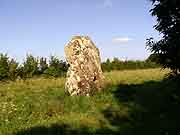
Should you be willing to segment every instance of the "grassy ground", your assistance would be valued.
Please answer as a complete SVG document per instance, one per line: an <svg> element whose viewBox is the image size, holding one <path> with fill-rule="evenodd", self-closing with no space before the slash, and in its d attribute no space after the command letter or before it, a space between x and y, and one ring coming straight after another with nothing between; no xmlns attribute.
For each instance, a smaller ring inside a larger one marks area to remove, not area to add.
<svg viewBox="0 0 180 135"><path fill-rule="evenodd" d="M85 97L81 96L77 97L71 97L64 94L64 84L65 80L64 78L52 79L34 79L23 81L0 83L0 135L49 135L72 134L110 134L133 135L159 135L180 134L180 101L177 83L174 81L163 80L163 78L168 71L157 69L146 69L148 70L116 71L105 73L108 86L103 92L91 97Z"/></svg>

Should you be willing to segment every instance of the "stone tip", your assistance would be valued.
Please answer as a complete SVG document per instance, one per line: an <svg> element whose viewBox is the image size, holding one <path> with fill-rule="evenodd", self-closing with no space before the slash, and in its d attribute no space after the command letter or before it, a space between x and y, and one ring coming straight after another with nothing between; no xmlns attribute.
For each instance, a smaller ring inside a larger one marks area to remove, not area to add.
<svg viewBox="0 0 180 135"><path fill-rule="evenodd" d="M85 38L86 40L90 40L90 37L89 36L77 35L75 36L74 37L73 35L72 40Z"/></svg>

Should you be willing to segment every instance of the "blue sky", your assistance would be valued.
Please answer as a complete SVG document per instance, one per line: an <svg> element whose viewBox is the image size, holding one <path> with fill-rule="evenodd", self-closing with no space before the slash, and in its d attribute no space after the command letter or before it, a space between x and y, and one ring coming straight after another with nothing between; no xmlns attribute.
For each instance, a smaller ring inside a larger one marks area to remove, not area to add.
<svg viewBox="0 0 180 135"><path fill-rule="evenodd" d="M146 38L153 37L157 38L159 35L153 28L153 26L156 22L154 18L150 15L149 11L151 7L149 0L0 0L0 53L7 53L12 57L14 57L19 60L23 60L28 52L36 56L48 56L52 54L64 58L64 47L74 35L88 35L95 43L100 50L102 59L117 57L121 59L134 59L134 60L147 58L149 54L145 47Z"/></svg>

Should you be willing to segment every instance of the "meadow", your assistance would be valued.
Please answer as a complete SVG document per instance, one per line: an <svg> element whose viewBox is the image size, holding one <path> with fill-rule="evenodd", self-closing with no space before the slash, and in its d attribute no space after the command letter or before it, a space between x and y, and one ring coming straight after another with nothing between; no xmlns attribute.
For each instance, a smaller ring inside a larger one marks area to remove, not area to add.
<svg viewBox="0 0 180 135"><path fill-rule="evenodd" d="M9 81L0 83L0 135L50 135L73 134L109 134L132 135L147 135L176 134L180 133L180 106L179 108L180 101L178 87L178 83L173 80L165 80L164 77L170 70L162 70L158 68L156 69L126 70L122 71L113 71L104 73L106 78L107 87L102 91L91 97L77 96L71 97L65 94L64 89L65 78L36 78L25 80L18 80L14 82Z"/></svg>

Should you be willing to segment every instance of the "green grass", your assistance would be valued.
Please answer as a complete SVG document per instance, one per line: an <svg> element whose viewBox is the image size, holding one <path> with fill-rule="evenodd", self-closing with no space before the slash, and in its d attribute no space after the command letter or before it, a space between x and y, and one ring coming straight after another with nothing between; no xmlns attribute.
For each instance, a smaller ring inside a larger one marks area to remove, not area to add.
<svg viewBox="0 0 180 135"><path fill-rule="evenodd" d="M0 83L0 135L46 135L75 134L93 134L97 133L108 134L135 135L140 135L138 134L147 135L176 134L180 133L180 101L177 83L175 81L163 80L164 76L169 72L167 70L153 69L145 69L147 70L116 71L105 73L106 78L107 88L101 92L91 97L76 96L72 97L68 96L64 93L64 84L65 80L64 78L52 79L46 79L42 78L23 81Z"/></svg>

